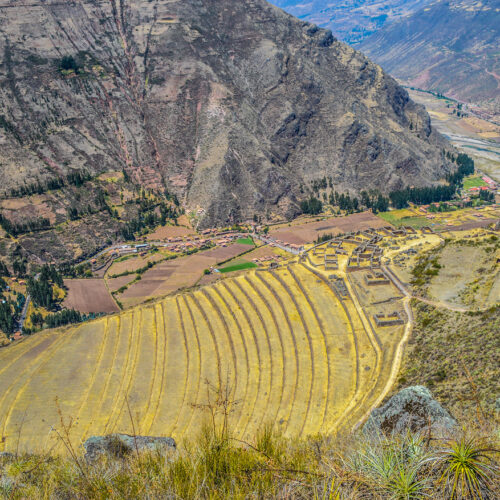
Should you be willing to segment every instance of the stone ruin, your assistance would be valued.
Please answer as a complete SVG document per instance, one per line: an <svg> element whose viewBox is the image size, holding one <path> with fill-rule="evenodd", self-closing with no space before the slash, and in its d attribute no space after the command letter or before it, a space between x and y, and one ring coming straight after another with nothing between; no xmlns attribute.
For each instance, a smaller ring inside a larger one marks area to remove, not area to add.
<svg viewBox="0 0 500 500"><path fill-rule="evenodd" d="M324 262L325 270L336 270L339 268L338 261L336 254L333 254L325 253L324 258Z"/></svg>
<svg viewBox="0 0 500 500"><path fill-rule="evenodd" d="M374 317L375 322L378 327L384 327L404 324L405 322L400 312L398 310L393 312L386 315L382 313L376 314L375 313Z"/></svg>
<svg viewBox="0 0 500 500"><path fill-rule="evenodd" d="M364 278L367 285L368 286L386 285L390 284L390 280L384 272L380 272L374 271L373 272L366 274Z"/></svg>
<svg viewBox="0 0 500 500"><path fill-rule="evenodd" d="M350 295L344 280L343 278L335 276L333 276L333 285L335 289L342 299L349 299Z"/></svg>

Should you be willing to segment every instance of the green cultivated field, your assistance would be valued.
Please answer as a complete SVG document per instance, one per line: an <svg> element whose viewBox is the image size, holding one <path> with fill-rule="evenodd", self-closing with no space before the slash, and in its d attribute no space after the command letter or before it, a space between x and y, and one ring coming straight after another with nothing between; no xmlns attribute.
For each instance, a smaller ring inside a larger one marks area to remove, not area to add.
<svg viewBox="0 0 500 500"><path fill-rule="evenodd" d="M464 189L467 190L473 187L478 187L487 186L487 184L482 178L478 177L469 177L464 179Z"/></svg>
<svg viewBox="0 0 500 500"><path fill-rule="evenodd" d="M222 273L225 273L242 270L249 269L257 267L256 263L251 262L247 261L225 267L218 270Z"/></svg>
<svg viewBox="0 0 500 500"><path fill-rule="evenodd" d="M236 243L241 244L251 245L254 246L254 242L252 238L240 238L236 240Z"/></svg>
<svg viewBox="0 0 500 500"><path fill-rule="evenodd" d="M385 212L377 214L380 218L395 226L409 226L413 227L417 229L429 225L429 221L424 217L413 216L409 216L401 217L393 211L394 212Z"/></svg>

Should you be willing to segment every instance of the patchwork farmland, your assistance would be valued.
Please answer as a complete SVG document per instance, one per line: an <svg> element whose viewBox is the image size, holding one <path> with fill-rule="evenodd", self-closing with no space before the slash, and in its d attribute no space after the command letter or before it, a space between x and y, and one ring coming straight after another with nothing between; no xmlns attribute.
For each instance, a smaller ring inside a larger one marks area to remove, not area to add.
<svg viewBox="0 0 500 500"><path fill-rule="evenodd" d="M311 256L311 264L297 262L272 270L252 271L234 278L229 278L191 292L168 297L154 304L146 305L65 330L41 333L0 352L0 383L4 390L0 396L0 431L5 438L1 447L6 450L23 449L44 449L53 444L60 453L64 451L51 429L59 424L59 412L76 423L71 429L71 438L76 444L90 435L117 432L133 433L127 402L138 434L172 436L177 439L196 434L206 416L201 407L207 403L207 382L213 387L227 387L231 404L230 420L237 438L250 438L264 423L273 423L289 435L307 435L354 426L384 393L405 326L401 324L376 330L360 305L355 283L345 280L347 295L342 296L325 273L312 265L317 256ZM387 292L397 296L395 287Z"/></svg>
<svg viewBox="0 0 500 500"><path fill-rule="evenodd" d="M396 380L404 346L413 328L411 298L444 307L443 297L420 296L410 284L411 276L405 272L437 252L449 263L448 250L473 249L482 242L494 251L497 239L493 230L475 230L466 234L458 231L456 245L454 232L448 231L445 237L429 228L383 226L342 234L322 243L308 246L300 255L288 254L288 259L268 259L276 247L251 249L244 258L261 255L267 258L259 267L225 277L223 272L206 276L216 281L77 326L37 333L0 351L0 431L3 438L0 451L45 450L52 445L57 452L66 453L54 429L60 428L60 417L71 420L70 438L75 445L90 436L116 432L175 437L178 441L195 436L208 416L206 408L222 390L229 403L229 420L236 439L250 440L263 425L270 423L289 436L325 434L355 428L385 398ZM231 246L207 251L213 260L231 257L234 250ZM496 253L485 248L483 252L494 267L490 276L497 276ZM435 272L427 285L430 294L439 284L439 277ZM489 301L494 293L495 281L484 281L491 291L484 295Z"/></svg>

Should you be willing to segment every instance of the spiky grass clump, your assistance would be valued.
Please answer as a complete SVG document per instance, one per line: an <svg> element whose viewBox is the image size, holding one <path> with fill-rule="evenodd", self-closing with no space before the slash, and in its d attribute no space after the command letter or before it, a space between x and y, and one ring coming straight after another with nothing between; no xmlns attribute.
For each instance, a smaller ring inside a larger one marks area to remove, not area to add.
<svg viewBox="0 0 500 500"><path fill-rule="evenodd" d="M427 462L430 457L430 453L425 444L422 436L409 433L402 436L394 436L390 438L383 436L374 436L360 440L358 446L344 460L345 468L355 474L366 492L381 498L408 499L423 498L430 490L432 485L427 474Z"/></svg>
<svg viewBox="0 0 500 500"><path fill-rule="evenodd" d="M440 481L451 499L470 498L478 499L487 498L494 498L494 482L498 477L499 470L492 457L499 452L493 445L490 440L465 435L456 440L450 441L439 452L435 459L435 464L444 469L441 476Z"/></svg>
<svg viewBox="0 0 500 500"><path fill-rule="evenodd" d="M430 498L437 500L498 498L499 489L495 447L491 442L476 438L459 437L445 442L433 439L430 435L411 434L369 438L362 434L342 438L316 437L305 440L286 439L269 426L264 426L252 442L246 443L233 438L229 429L209 424L202 429L198 438L179 447L177 451L166 453L138 453L134 450L121 456L107 455L90 464L81 457L66 459L47 456L13 456L0 458L0 498L19 499L143 499L160 498L191 499L218 498L222 499L265 498L331 500L393 499L410 500Z"/></svg>

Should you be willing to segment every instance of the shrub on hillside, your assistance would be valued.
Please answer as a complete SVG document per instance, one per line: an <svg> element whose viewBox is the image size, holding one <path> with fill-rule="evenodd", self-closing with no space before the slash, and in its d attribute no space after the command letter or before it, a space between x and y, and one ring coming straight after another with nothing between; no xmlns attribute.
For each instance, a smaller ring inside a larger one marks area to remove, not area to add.
<svg viewBox="0 0 500 500"><path fill-rule="evenodd" d="M61 58L59 65L59 69L63 71L74 71L75 73L79 73L80 68L77 62L74 57L70 55L66 55Z"/></svg>

